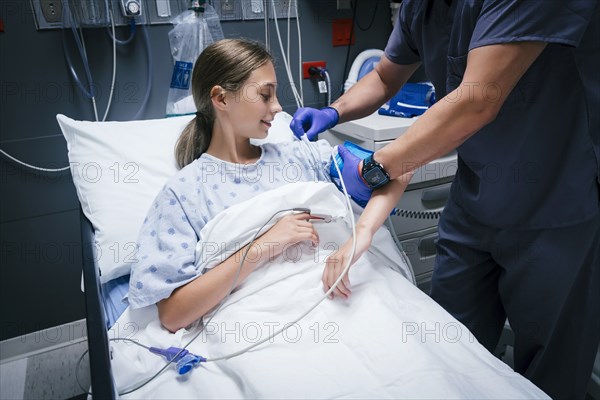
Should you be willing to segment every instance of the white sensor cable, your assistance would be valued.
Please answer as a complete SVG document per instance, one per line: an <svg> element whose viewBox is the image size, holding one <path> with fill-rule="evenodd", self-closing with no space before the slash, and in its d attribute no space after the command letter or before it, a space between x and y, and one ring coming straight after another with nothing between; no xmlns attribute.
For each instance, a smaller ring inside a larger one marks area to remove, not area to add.
<svg viewBox="0 0 600 400"><path fill-rule="evenodd" d="M335 290L343 278L348 272L355 254L356 248L356 224L349 195L342 177L340 181L349 213L350 221L352 229L352 246L350 256L346 265L342 272L333 285L317 302L293 321L287 324L282 328L260 341L240 350L221 357L211 358L206 358L201 362L211 362L229 359L242 354L274 338L302 319L312 311ZM258 236L269 222L278 214L288 211L295 211L298 209L286 209L275 212L257 231L249 243L248 247L244 253L241 260L237 271L228 293L204 325L204 327L208 325L224 305L227 298L235 288L248 252ZM204 329L200 329L185 345L178 353L150 378L133 388L118 394L123 395L131 393L141 388L153 380L163 372L182 353L200 336ZM336 159L333 149L331 149L331 157L340 178L342 174ZM79 365L87 353L87 351L82 354L77 364ZM312 146L304 134L303 141ZM114 338L110 340L118 341L121 338ZM85 391L90 395L93 393ZM140 344L143 347L147 347Z"/></svg>
<svg viewBox="0 0 600 400"><path fill-rule="evenodd" d="M290 327L296 324L318 306L322 301L330 296L347 273L351 265L356 249L356 229L354 215L350 201L350 197L345 186L343 179L341 177L340 181L349 212L350 219L352 230L352 247L350 256L344 269L331 288L312 306L293 321L288 323L282 328L262 340L236 352L224 356L213 358L207 358L206 362L216 361L229 359L242 354L266 342L271 340ZM333 162L340 177L342 176L340 169L332 149L331 153Z"/></svg>

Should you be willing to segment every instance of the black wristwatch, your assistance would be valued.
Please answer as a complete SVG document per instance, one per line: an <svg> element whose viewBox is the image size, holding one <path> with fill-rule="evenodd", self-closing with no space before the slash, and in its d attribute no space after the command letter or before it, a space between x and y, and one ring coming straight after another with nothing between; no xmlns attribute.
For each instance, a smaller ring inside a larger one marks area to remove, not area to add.
<svg viewBox="0 0 600 400"><path fill-rule="evenodd" d="M390 181L389 175L381 164L374 160L372 153L367 158L363 160L362 173L363 178L371 189L375 189L380 187L384 185Z"/></svg>

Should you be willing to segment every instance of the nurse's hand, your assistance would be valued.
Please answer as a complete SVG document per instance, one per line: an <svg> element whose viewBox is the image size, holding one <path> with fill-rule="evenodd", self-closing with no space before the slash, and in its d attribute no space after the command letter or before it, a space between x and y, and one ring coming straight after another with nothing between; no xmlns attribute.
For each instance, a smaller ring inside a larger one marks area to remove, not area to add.
<svg viewBox="0 0 600 400"><path fill-rule="evenodd" d="M301 138L306 133L309 140L313 139L320 133L335 126L339 119L339 114L333 107L326 107L321 109L307 108L300 108L296 111L290 124L290 127L296 137Z"/></svg>
<svg viewBox="0 0 600 400"><path fill-rule="evenodd" d="M371 244L372 239L372 235L365 230L357 230L356 235L356 247L354 255L350 261L352 246L352 237L347 240L342 247L333 253L327 258L322 277L323 289L326 292L333 286L335 282L342 273L349 261L351 265L363 255L367 251ZM334 290L329 296L330 300L337 296L347 299L351 295L349 276L349 269L342 279Z"/></svg>
<svg viewBox="0 0 600 400"><path fill-rule="evenodd" d="M338 148L338 153L343 160L342 175L346 188L351 197L358 202L366 202L371 198L372 191L363 179L360 170L361 159L352 153L344 146L341 144Z"/></svg>

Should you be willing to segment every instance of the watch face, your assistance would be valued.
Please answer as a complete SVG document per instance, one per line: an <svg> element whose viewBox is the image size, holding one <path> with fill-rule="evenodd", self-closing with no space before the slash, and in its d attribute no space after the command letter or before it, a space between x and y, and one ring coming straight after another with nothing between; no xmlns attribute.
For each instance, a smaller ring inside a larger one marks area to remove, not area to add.
<svg viewBox="0 0 600 400"><path fill-rule="evenodd" d="M386 183L388 179L387 178L383 172L377 168L375 168L366 172L363 177L366 180L370 187L374 188L382 184Z"/></svg>

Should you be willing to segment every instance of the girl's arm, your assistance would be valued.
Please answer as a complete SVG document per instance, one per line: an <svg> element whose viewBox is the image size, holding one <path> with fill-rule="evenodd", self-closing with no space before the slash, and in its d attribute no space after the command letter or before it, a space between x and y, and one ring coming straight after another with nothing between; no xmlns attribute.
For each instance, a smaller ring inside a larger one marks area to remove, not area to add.
<svg viewBox="0 0 600 400"><path fill-rule="evenodd" d="M354 263L370 246L374 235L379 228L385 221L400 199L412 177L414 172L410 172L391 181L386 185L381 188L374 191L356 225L356 248L351 263ZM340 249L333 253L328 257L322 278L324 290L327 291L331 288L342 272L349 260L351 253L353 239L349 238ZM336 295L346 298L351 294L350 283L347 273L330 296L331 299Z"/></svg>
<svg viewBox="0 0 600 400"><path fill-rule="evenodd" d="M312 224L308 221L309 215L304 213L288 215L282 218L268 231L257 239L251 247L247 245L214 268L181 287L175 289L169 297L157 303L160 321L165 328L173 332L189 325L203 316L227 296L236 276L240 262L245 252L249 251L236 283L236 287L254 270L265 263L271 258L281 254L286 245L293 244L306 240L310 240L314 246L318 244L318 235Z"/></svg>

